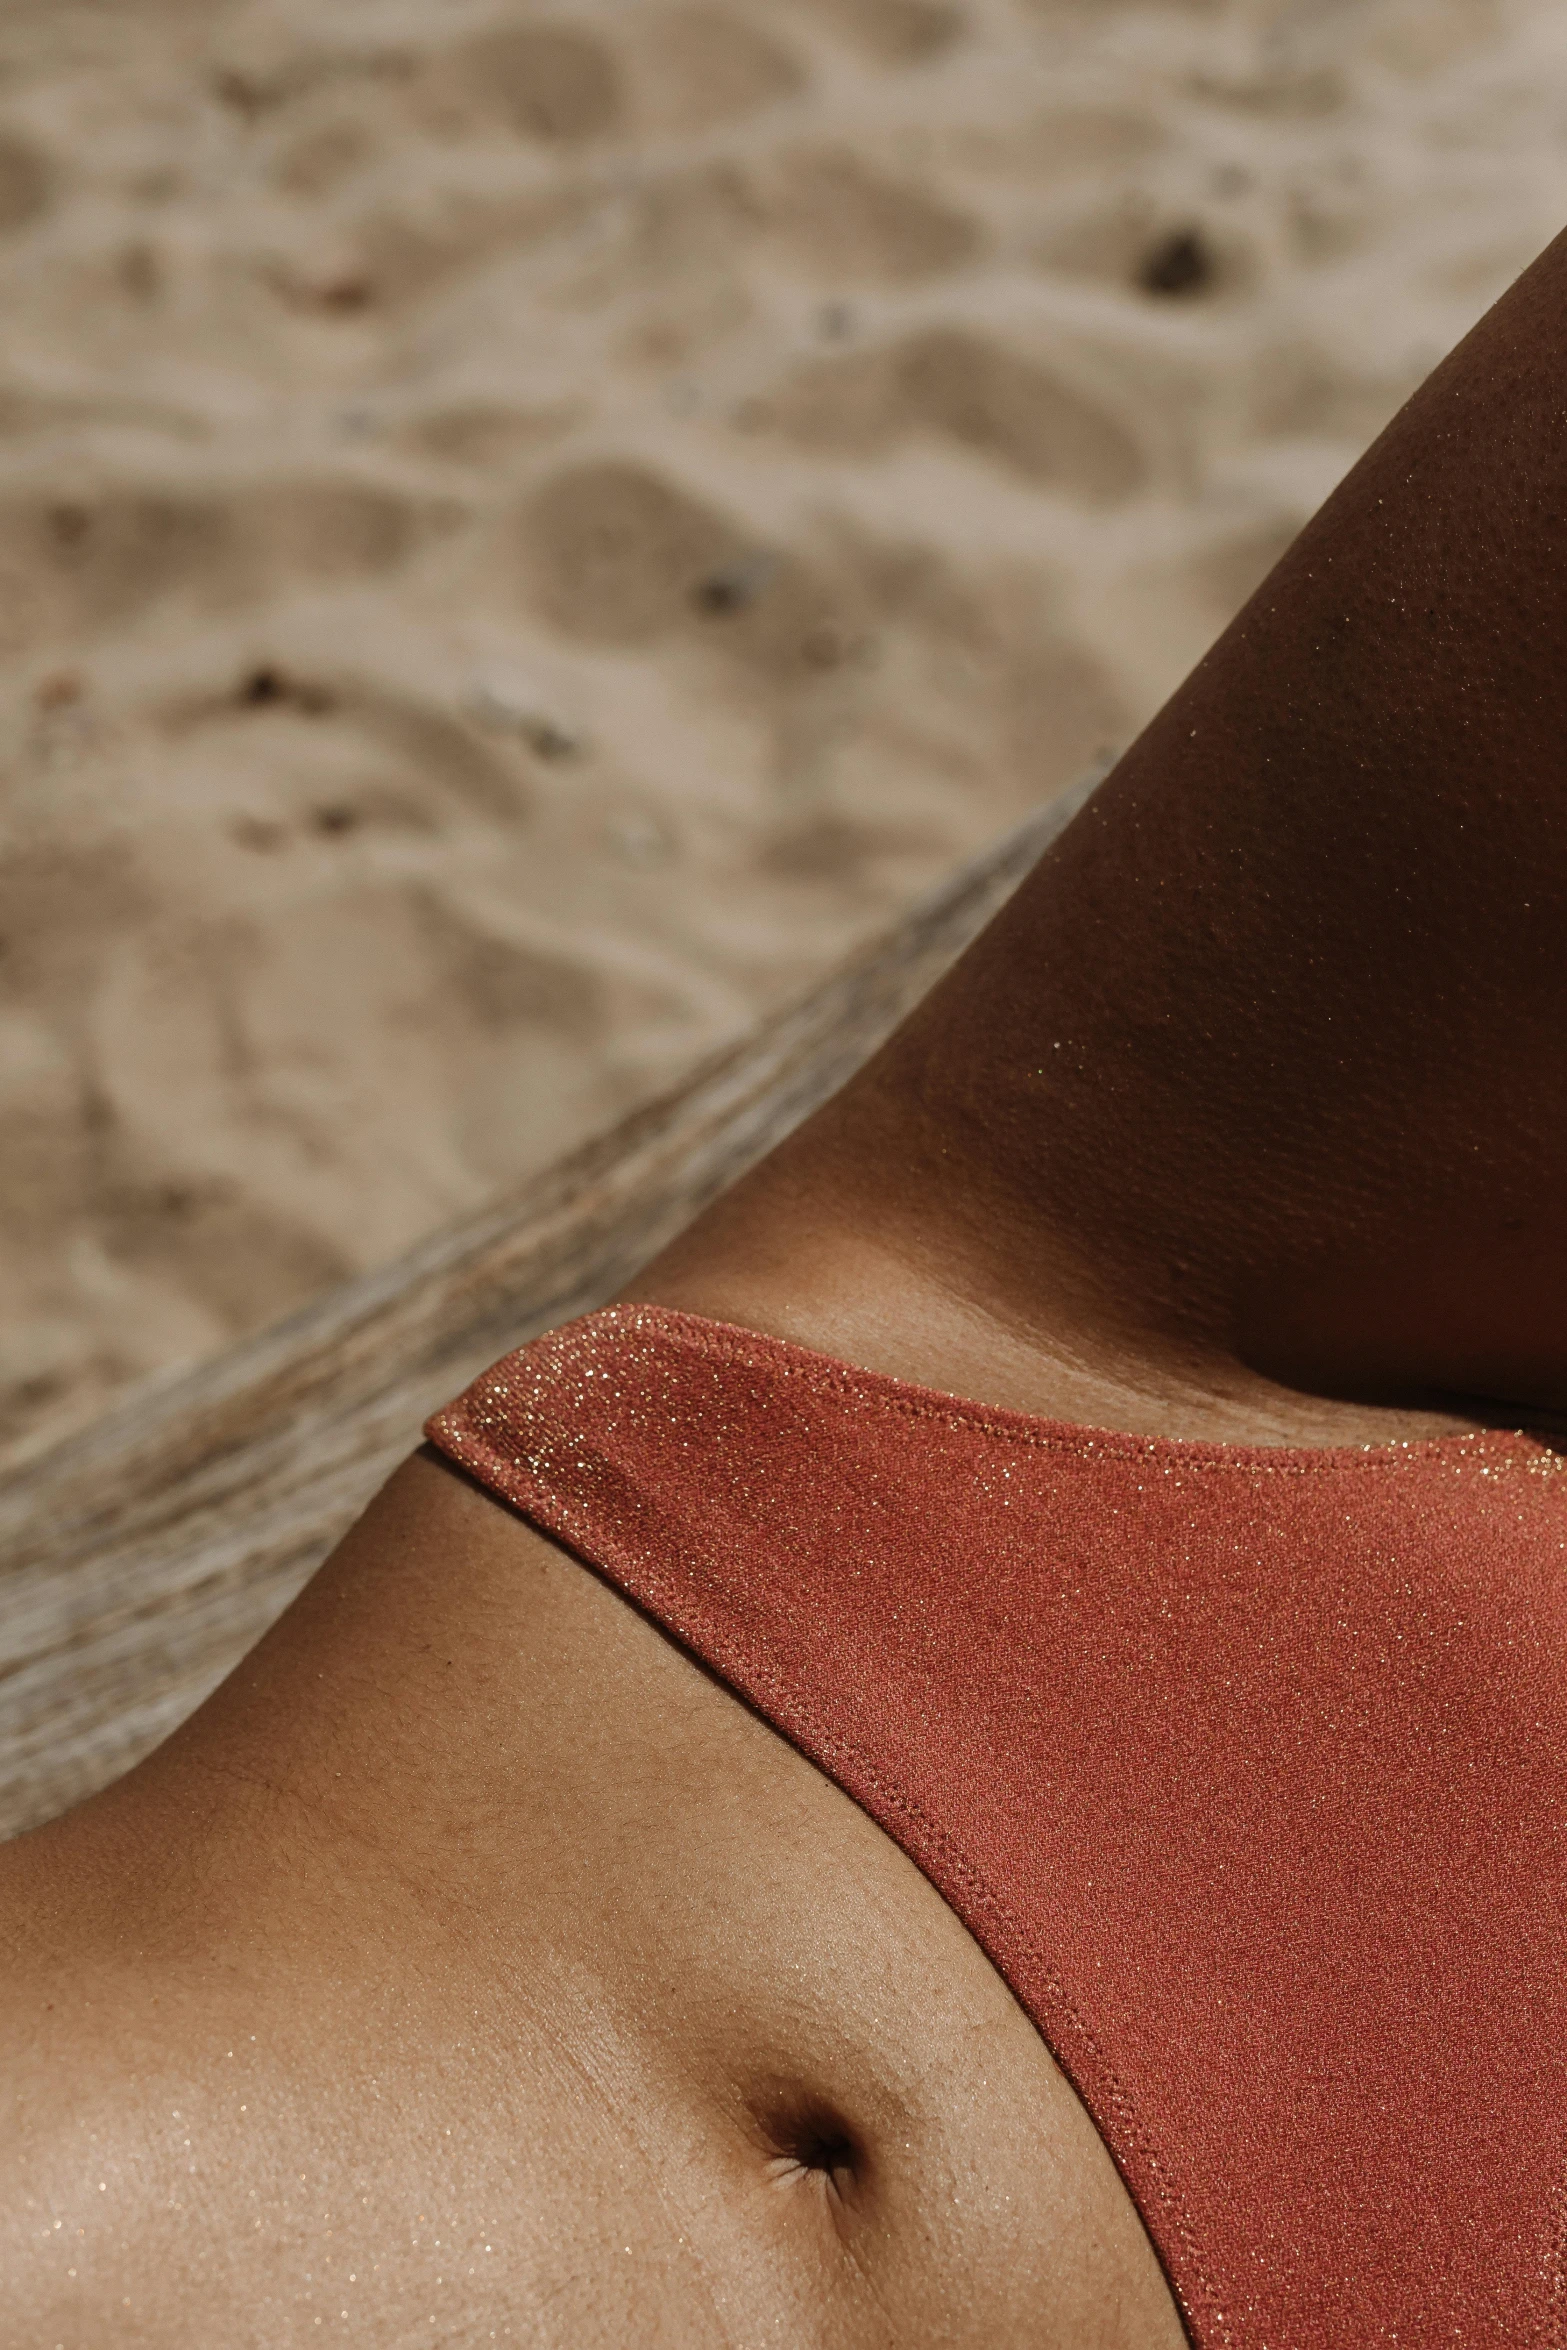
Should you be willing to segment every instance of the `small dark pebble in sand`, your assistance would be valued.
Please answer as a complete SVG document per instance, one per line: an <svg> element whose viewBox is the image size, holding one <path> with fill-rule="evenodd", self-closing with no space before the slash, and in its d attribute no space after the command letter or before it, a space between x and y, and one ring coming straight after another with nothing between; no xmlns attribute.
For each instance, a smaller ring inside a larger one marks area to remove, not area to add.
<svg viewBox="0 0 1567 2350"><path fill-rule="evenodd" d="M738 559L715 570L698 583L693 592L693 602L698 610L711 616L725 616L739 612L754 602L764 589L776 568L776 559L763 553Z"/></svg>
<svg viewBox="0 0 1567 2350"><path fill-rule="evenodd" d="M541 758L551 761L565 760L577 756L582 746L579 738L546 717L534 717L524 722L519 730L530 748Z"/></svg>
<svg viewBox="0 0 1567 2350"><path fill-rule="evenodd" d="M342 836L355 829L361 820L357 810L347 804L333 803L314 810L312 821L319 832L331 836Z"/></svg>
<svg viewBox="0 0 1567 2350"><path fill-rule="evenodd" d="M1165 236L1145 255L1138 272L1138 282L1145 291L1155 295L1182 297L1197 294L1212 283L1217 273L1215 258L1205 238L1197 229L1182 229Z"/></svg>
<svg viewBox="0 0 1567 2350"><path fill-rule="evenodd" d="M308 715L317 716L329 713L335 707L333 694L320 685L293 679L276 667L264 665L248 673L240 685L237 699L244 705L255 708L288 705Z"/></svg>
<svg viewBox="0 0 1567 2350"><path fill-rule="evenodd" d="M368 307L374 298L374 287L368 279L357 275L347 275L329 280L317 288L316 297L323 309L341 314L353 313Z"/></svg>
<svg viewBox="0 0 1567 2350"><path fill-rule="evenodd" d="M257 80L235 69L222 69L214 75L211 87L219 101L252 122L269 103L275 102L275 95Z"/></svg>

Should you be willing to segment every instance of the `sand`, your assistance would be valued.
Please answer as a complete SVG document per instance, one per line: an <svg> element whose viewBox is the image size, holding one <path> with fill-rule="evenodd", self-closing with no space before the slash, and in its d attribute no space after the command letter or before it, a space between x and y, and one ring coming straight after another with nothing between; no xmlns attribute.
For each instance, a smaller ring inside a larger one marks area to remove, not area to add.
<svg viewBox="0 0 1567 2350"><path fill-rule="evenodd" d="M0 768L0 1435L14 1458L98 1411L131 1381L199 1359L548 1160L744 1027L1149 716L1390 413L1567 214L1567 15L1551 0L1339 0L1075 6L1024 0L620 0L499 8L472 0L8 1L0 16Z"/></svg>

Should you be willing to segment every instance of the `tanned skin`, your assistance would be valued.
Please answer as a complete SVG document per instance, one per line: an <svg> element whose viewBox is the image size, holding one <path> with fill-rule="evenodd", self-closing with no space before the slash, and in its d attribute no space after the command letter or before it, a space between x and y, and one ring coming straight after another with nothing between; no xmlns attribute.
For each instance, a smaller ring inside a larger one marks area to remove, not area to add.
<svg viewBox="0 0 1567 2350"><path fill-rule="evenodd" d="M2 2350L279 2350L314 2342L867 2350L1177 2350L1183 2328L1137 2214L1080 2105L1002 1982L925 1880L853 1804L596 1578L446 1468L420 1457L400 1472L281 1623L187 1726L116 1788L0 1854L0 2334ZM1558 242L1417 395L983 938L864 1074L650 1268L629 1294L740 1322L980 1400L1114 1428L1265 1443L1370 1442L1559 1413L1567 1406L1566 1273L1554 1188L1567 1139L1567 779L1567 245Z"/></svg>
<svg viewBox="0 0 1567 2350"><path fill-rule="evenodd" d="M1567 1405L1567 1272L1559 1195L1567 1141L1567 958L1567 238L1558 240L1405 407L1013 900L864 1075L681 1241L635 1292L718 1310L729 1283L767 1299L768 1328L815 1331L842 1353L1003 1403L1129 1429L1265 1441L1374 1441L1390 1433Z"/></svg>

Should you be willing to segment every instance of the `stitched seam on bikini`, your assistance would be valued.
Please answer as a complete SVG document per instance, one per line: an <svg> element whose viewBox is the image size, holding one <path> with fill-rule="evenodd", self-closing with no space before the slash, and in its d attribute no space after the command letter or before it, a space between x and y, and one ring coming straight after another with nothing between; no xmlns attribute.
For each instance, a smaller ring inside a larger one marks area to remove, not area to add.
<svg viewBox="0 0 1567 2350"><path fill-rule="evenodd" d="M670 1327L662 1320L655 1326L661 1339L697 1355L775 1372L794 1380L808 1379L886 1415L973 1429L1023 1447L1077 1459L1104 1459L1154 1464L1161 1461L1160 1447L1171 1443L1182 1447L1171 1464L1192 1472L1304 1477L1331 1476L1344 1472L1398 1474L1438 1455L1454 1458L1457 1445L1474 1444L1477 1453L1458 1459L1482 1457L1491 1465L1523 1466L1523 1457L1506 1449L1482 1450L1496 1440L1489 1434L1453 1439L1415 1440L1407 1450L1379 1445L1362 1454L1351 1448L1330 1448L1333 1459L1313 1461L1271 1461L1261 1457L1269 1448L1250 1448L1244 1461L1187 1455L1184 1440L1151 1438L1144 1444L1114 1435L1084 1435L1081 1439L1044 1435L1025 1425L1014 1427L974 1405L926 1403L910 1396L887 1394L873 1383L885 1375L837 1368L827 1356L819 1359L828 1369L792 1361L784 1350L788 1344L757 1332L754 1340ZM547 1346L560 1333L550 1333L532 1345ZM615 1308L605 1312L643 1312L649 1309ZM489 1373L474 1384L482 1388Z"/></svg>
<svg viewBox="0 0 1567 2350"><path fill-rule="evenodd" d="M1009 1913L986 1877L960 1854L949 1836L897 1782L888 1778L854 1739L826 1728L810 1702L771 1663L757 1663L725 1641L697 1652L726 1669L743 1668L747 1689L759 1688L793 1709L821 1752L851 1761L885 1804L918 1827L929 1846L938 1850L978 1908L1005 1924ZM1144 2157L1191 2266L1192 2276L1226 2345L1235 2345L1235 2337L1205 2260L1186 2200L1167 2172L1133 2098L1063 1984L1057 1968L1038 1946L1025 1940L1018 1954L1038 1967L1054 1999L1055 2006L1102 2069L1111 2107ZM654 1564L640 1561L597 1527L590 1504L562 1502L516 1456L503 1454L488 1438L474 1433L464 1418L442 1436L457 1435L468 1450L464 1465L507 1471L515 1481L521 1469L540 1505L556 1511L554 1527L541 1517L540 1526L589 1543L583 1557L635 1591L634 1575L651 1587L673 1630L678 1620L679 1585ZM723 1596L734 1604L726 1585L720 1585Z"/></svg>
<svg viewBox="0 0 1567 2350"><path fill-rule="evenodd" d="M1541 2350L1563 2350L1567 2342L1567 2175L1560 2175L1551 2202L1551 2230L1544 2261L1544 2296L1540 2321L1533 2334Z"/></svg>

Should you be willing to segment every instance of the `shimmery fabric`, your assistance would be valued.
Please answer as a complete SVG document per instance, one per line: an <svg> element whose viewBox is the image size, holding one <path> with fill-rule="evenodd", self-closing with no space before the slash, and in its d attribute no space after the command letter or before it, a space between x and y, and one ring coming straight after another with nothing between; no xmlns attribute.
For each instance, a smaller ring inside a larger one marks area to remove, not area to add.
<svg viewBox="0 0 1567 2350"><path fill-rule="evenodd" d="M1566 2342L1567 2010L1567 1465L1528 1437L1489 1435L1365 1450L1286 1451L1114 1436L972 1405L722 1324L640 1306L591 1315L506 1358L429 1425L437 1446L640 1603L854 1797L919 1864L1008 1980L1085 2102L1139 2206L1201 2350L1427 2350Z"/></svg>

